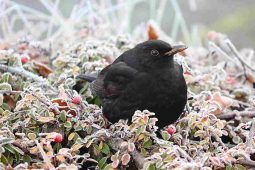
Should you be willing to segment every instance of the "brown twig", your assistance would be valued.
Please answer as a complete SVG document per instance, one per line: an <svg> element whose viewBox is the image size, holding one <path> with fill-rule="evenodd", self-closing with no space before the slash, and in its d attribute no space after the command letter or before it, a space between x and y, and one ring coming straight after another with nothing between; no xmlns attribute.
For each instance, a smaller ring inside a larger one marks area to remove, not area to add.
<svg viewBox="0 0 255 170"><path fill-rule="evenodd" d="M30 153L26 146L22 146L21 143L15 140L12 144L20 149L26 154L30 154Z"/></svg>
<svg viewBox="0 0 255 170"><path fill-rule="evenodd" d="M240 112L236 113L236 112L229 113L218 115L217 118L222 119L231 119L238 115L239 116L244 117L248 117L252 118L255 117L255 112L250 111L246 111L244 112Z"/></svg>

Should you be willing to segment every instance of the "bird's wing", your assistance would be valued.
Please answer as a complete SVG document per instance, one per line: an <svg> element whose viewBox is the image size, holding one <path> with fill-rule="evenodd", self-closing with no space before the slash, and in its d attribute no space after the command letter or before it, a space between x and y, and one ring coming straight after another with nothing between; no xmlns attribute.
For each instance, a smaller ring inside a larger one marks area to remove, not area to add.
<svg viewBox="0 0 255 170"><path fill-rule="evenodd" d="M119 96L121 92L125 89L127 85L134 77L137 72L134 68L130 67L126 64L123 62L117 62L119 63L112 64L103 69L100 73L98 77L91 85L92 91L102 98L113 98Z"/></svg>

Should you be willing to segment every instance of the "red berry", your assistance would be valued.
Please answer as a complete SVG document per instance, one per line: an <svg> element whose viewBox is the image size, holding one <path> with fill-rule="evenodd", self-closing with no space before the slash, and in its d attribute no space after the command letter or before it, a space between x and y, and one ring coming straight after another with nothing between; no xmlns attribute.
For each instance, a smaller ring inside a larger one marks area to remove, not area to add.
<svg viewBox="0 0 255 170"><path fill-rule="evenodd" d="M230 76L229 75L226 79L226 81L227 83L232 85L236 83L236 81L234 77Z"/></svg>
<svg viewBox="0 0 255 170"><path fill-rule="evenodd" d="M217 32L213 31L209 31L207 35L208 39L212 41L216 39L217 35Z"/></svg>
<svg viewBox="0 0 255 170"><path fill-rule="evenodd" d="M205 97L206 102L207 101L211 99L211 96L209 95Z"/></svg>
<svg viewBox="0 0 255 170"><path fill-rule="evenodd" d="M24 64L28 62L28 58L23 56L22 58L21 56L21 62Z"/></svg>
<svg viewBox="0 0 255 170"><path fill-rule="evenodd" d="M169 134L172 135L176 132L176 130L175 126L171 125L170 126L169 125L167 129L166 129Z"/></svg>
<svg viewBox="0 0 255 170"><path fill-rule="evenodd" d="M76 104L80 104L82 99L81 98L80 96L76 96L72 98L72 103Z"/></svg>
<svg viewBox="0 0 255 170"><path fill-rule="evenodd" d="M62 136L61 134L57 133L54 138L54 142L58 143L62 142L63 137Z"/></svg>

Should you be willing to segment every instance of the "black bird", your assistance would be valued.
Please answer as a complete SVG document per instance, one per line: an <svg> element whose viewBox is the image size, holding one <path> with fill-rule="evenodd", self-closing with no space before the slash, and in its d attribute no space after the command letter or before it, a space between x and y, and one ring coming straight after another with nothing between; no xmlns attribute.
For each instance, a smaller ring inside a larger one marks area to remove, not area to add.
<svg viewBox="0 0 255 170"><path fill-rule="evenodd" d="M114 123L121 119L127 119L130 121L133 115L136 110L148 110L156 113L156 117L158 118L157 126L161 128L174 122L178 119L184 108L187 100L187 88L185 80L184 81L182 66L177 63L173 60L173 55L188 48L182 45L174 46L160 40L149 40L137 45L132 49L125 52L121 55L111 64L103 69L99 74L97 78L84 75L80 75L77 77L91 82L91 90L100 98L104 115L110 122Z"/></svg>

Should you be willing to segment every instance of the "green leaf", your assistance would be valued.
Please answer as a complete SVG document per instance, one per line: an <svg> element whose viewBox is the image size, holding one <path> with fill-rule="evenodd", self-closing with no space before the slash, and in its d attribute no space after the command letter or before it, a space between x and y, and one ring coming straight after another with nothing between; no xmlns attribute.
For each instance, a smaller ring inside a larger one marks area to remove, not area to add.
<svg viewBox="0 0 255 170"><path fill-rule="evenodd" d="M92 144L95 154L98 155L100 152L99 146L96 144Z"/></svg>
<svg viewBox="0 0 255 170"><path fill-rule="evenodd" d="M149 170L156 170L156 166L153 164L151 164L148 169Z"/></svg>
<svg viewBox="0 0 255 170"><path fill-rule="evenodd" d="M10 152L11 153L15 155L15 159L17 159L14 161L19 162L21 155L24 155L24 152L20 149L19 148L14 146L10 144L6 144L5 146L4 144L4 148ZM9 163L13 161L13 156L9 155L8 160L10 161L8 161Z"/></svg>
<svg viewBox="0 0 255 170"><path fill-rule="evenodd" d="M102 169L104 168L107 158L108 157L103 157L98 163L99 168Z"/></svg>
<svg viewBox="0 0 255 170"><path fill-rule="evenodd" d="M72 127L72 123L70 122L65 122L64 126L67 128L71 128Z"/></svg>
<svg viewBox="0 0 255 170"><path fill-rule="evenodd" d="M59 143L56 143L53 148L56 152L56 153L59 152L59 151L62 147L63 146Z"/></svg>
<svg viewBox="0 0 255 170"><path fill-rule="evenodd" d="M3 103L1 107L2 107L3 110L7 110L11 111L11 109L9 105L5 103Z"/></svg>
<svg viewBox="0 0 255 170"><path fill-rule="evenodd" d="M93 130L92 126L87 126L85 129L88 134L91 134Z"/></svg>
<svg viewBox="0 0 255 170"><path fill-rule="evenodd" d="M20 94L15 94L13 98L15 102L16 100L16 103L19 99L20 97Z"/></svg>
<svg viewBox="0 0 255 170"><path fill-rule="evenodd" d="M12 89L11 85L7 83L1 83L0 86L0 90L7 90L11 91Z"/></svg>
<svg viewBox="0 0 255 170"><path fill-rule="evenodd" d="M15 156L16 162L19 162L20 160L20 154L17 152L15 152Z"/></svg>
<svg viewBox="0 0 255 170"><path fill-rule="evenodd" d="M147 151L143 148L141 148L141 154L146 157L147 155Z"/></svg>
<svg viewBox="0 0 255 170"><path fill-rule="evenodd" d="M13 155L9 154L7 157L8 163L12 165L13 163L13 159L14 161Z"/></svg>
<svg viewBox="0 0 255 170"><path fill-rule="evenodd" d="M34 133L38 134L40 129L38 128L40 127L35 127L33 131L34 131Z"/></svg>
<svg viewBox="0 0 255 170"><path fill-rule="evenodd" d="M60 119L62 122L66 122L66 114L63 110L60 114Z"/></svg>
<svg viewBox="0 0 255 170"><path fill-rule="evenodd" d="M104 143L103 145L102 152L107 155L108 153L109 155L110 149L108 145Z"/></svg>
<svg viewBox="0 0 255 170"><path fill-rule="evenodd" d="M3 155L1 157L1 162L6 165L10 164L7 158Z"/></svg>
<svg viewBox="0 0 255 170"><path fill-rule="evenodd" d="M142 128L141 127L137 127L139 128L136 130L136 135L138 135L142 132Z"/></svg>
<svg viewBox="0 0 255 170"><path fill-rule="evenodd" d="M89 100L87 100L89 104L94 104L99 106L100 104L99 96L98 98L97 96Z"/></svg>
<svg viewBox="0 0 255 170"><path fill-rule="evenodd" d="M228 165L227 165L225 170L232 170L233 169L232 166Z"/></svg>
<svg viewBox="0 0 255 170"><path fill-rule="evenodd" d="M22 155L24 155L24 152L19 148L12 145L13 149L17 152Z"/></svg>
<svg viewBox="0 0 255 170"><path fill-rule="evenodd" d="M162 131L161 134L163 139L165 140L169 140L171 136L170 137L170 133L169 135L166 131Z"/></svg>
<svg viewBox="0 0 255 170"><path fill-rule="evenodd" d="M5 145L8 144L13 143L14 140L11 138L4 138L6 139L2 139L1 144L1 145Z"/></svg>
<svg viewBox="0 0 255 170"><path fill-rule="evenodd" d="M9 73L4 73L2 76L1 82L5 82L8 83L12 81L12 75Z"/></svg>
<svg viewBox="0 0 255 170"><path fill-rule="evenodd" d="M93 147L98 151L100 151L99 146L97 144L93 144Z"/></svg>
<svg viewBox="0 0 255 170"><path fill-rule="evenodd" d="M82 127L79 122L78 126L77 126L74 128L76 132L77 131L81 131L82 129Z"/></svg>
<svg viewBox="0 0 255 170"><path fill-rule="evenodd" d="M15 154L15 150L11 147L13 145L7 144L3 146L5 149L6 150L13 154Z"/></svg>
<svg viewBox="0 0 255 170"><path fill-rule="evenodd" d="M105 166L104 169L105 170L114 170L111 165L112 164L109 164Z"/></svg>
<svg viewBox="0 0 255 170"><path fill-rule="evenodd" d="M30 163L32 160L32 158L28 155L24 155L23 160L25 162Z"/></svg>
<svg viewBox="0 0 255 170"><path fill-rule="evenodd" d="M237 164L236 166L235 164L235 169L240 170L246 170L246 167L243 166L239 164Z"/></svg>
<svg viewBox="0 0 255 170"><path fill-rule="evenodd" d="M146 140L148 141L144 141L143 146L145 148L150 148L148 147L152 146L152 142L151 139Z"/></svg>

